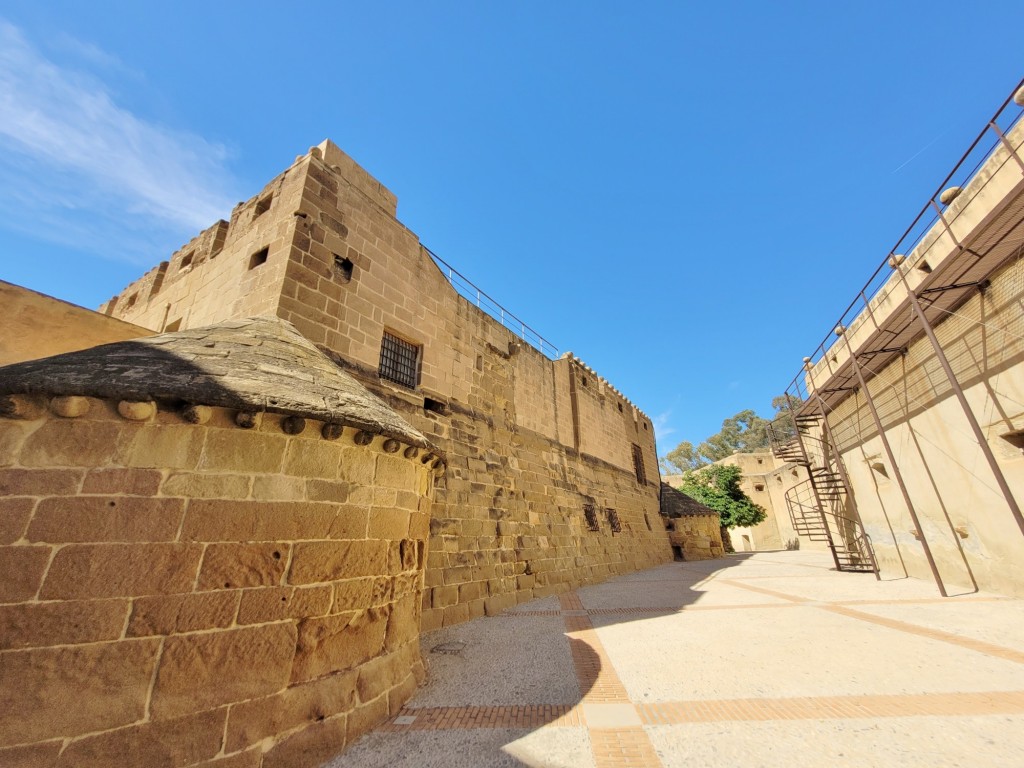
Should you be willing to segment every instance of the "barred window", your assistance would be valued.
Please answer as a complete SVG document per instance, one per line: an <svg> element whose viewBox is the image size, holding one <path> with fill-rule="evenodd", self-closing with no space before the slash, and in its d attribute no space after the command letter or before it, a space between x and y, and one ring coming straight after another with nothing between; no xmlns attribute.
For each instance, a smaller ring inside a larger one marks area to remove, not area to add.
<svg viewBox="0 0 1024 768"><path fill-rule="evenodd" d="M600 529L599 522L595 506L587 504L583 509L588 531L599 531Z"/></svg>
<svg viewBox="0 0 1024 768"><path fill-rule="evenodd" d="M637 482L641 484L646 484L646 478L642 450L639 445L632 444L632 453L634 466Z"/></svg>
<svg viewBox="0 0 1024 768"><path fill-rule="evenodd" d="M380 377L414 390L418 383L420 355L421 347L394 336L385 331L382 340L379 373Z"/></svg>
<svg viewBox="0 0 1024 768"><path fill-rule="evenodd" d="M611 529L613 533L621 532L621 524L616 510L611 508L606 508L605 512Z"/></svg>

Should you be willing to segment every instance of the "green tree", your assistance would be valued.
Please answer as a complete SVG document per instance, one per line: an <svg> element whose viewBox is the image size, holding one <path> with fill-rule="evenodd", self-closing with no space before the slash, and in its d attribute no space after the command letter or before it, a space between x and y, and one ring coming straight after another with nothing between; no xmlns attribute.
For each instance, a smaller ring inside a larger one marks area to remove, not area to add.
<svg viewBox="0 0 1024 768"><path fill-rule="evenodd" d="M684 441L663 457L663 464L668 471L684 472L702 467L736 453L748 453L768 450L769 444L767 429L769 421L757 415L753 410L747 409L722 422L722 430L694 447L692 443Z"/></svg>
<svg viewBox="0 0 1024 768"><path fill-rule="evenodd" d="M689 471L684 474L679 490L708 507L718 512L723 528L756 526L766 518L766 511L750 499L739 486L742 473L738 466L717 464Z"/></svg>

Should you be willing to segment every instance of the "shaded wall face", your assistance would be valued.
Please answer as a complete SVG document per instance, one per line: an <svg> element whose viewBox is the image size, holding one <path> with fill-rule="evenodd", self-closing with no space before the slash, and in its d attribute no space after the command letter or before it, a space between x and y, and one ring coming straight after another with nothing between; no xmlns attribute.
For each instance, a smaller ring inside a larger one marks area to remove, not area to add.
<svg viewBox="0 0 1024 768"><path fill-rule="evenodd" d="M684 516L673 520L673 531L670 535L671 544L682 552L683 558L688 561L714 559L724 555L719 517L710 515ZM744 551L741 547L736 551Z"/></svg>
<svg viewBox="0 0 1024 768"><path fill-rule="evenodd" d="M884 575L902 575L905 569L918 578L931 579L919 537L926 536L943 578L952 584L1024 595L1024 541L927 338L910 346L907 355L886 367L869 385L895 458L924 529L918 532L909 513L861 392L843 402L829 419L854 488L857 507L873 542ZM1004 436L1024 428L1024 317L1019 306L1024 297L1024 264L1017 262L995 276L984 296L976 295L954 315L934 328L1008 482L1019 502L1024 498L1024 453Z"/></svg>
<svg viewBox="0 0 1024 768"><path fill-rule="evenodd" d="M418 636L431 476L418 460L383 451L379 436L367 447L354 445L350 428L336 441L321 440L318 422L308 422L302 435L283 435L279 417L266 415L261 426L247 431L234 426L231 413L215 409L206 426L189 425L170 412L140 423L120 418L113 403L91 399L87 415L60 419L38 404L30 420L0 419L0 685L6 700L0 711L0 765L20 764L20 760L71 766L206 764L216 756L235 755L239 766L316 765L394 711L410 696L422 675Z"/></svg>

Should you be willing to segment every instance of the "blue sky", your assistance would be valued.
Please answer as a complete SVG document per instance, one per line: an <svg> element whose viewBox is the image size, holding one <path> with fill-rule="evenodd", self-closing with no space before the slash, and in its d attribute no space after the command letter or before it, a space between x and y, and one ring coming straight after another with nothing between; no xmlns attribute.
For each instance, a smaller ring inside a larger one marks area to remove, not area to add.
<svg viewBox="0 0 1024 768"><path fill-rule="evenodd" d="M723 419L749 406L764 414L846 305L1024 72L1019 36L1024 10L1019 2L706 3L622 2L120 3L10 3L0 9L0 278L93 308L261 187L311 146L329 136L399 197L399 217L427 245L564 351L571 349L654 418L661 452L716 432Z"/></svg>

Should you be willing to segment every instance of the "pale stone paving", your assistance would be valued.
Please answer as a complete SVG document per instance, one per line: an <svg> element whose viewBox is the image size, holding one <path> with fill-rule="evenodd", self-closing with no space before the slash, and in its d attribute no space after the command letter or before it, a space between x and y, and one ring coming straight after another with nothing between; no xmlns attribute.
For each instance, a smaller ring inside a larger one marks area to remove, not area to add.
<svg viewBox="0 0 1024 768"><path fill-rule="evenodd" d="M670 564L558 596L526 603L503 614L425 635L422 648L432 667L428 684L389 723L360 740L329 766L359 768L416 766L645 767L765 765L950 766L1017 766L1024 741L1024 634L1007 629L1020 624L1024 601L984 593L940 600L931 585L918 580L875 581L870 575L835 573L825 553L774 552L737 555L718 561ZM452 656L430 652L446 643L465 643L465 650ZM543 658L544 681L532 672ZM531 639L520 644L518 626ZM899 607L898 619L882 614ZM503 657L496 676L494 657Z"/></svg>

